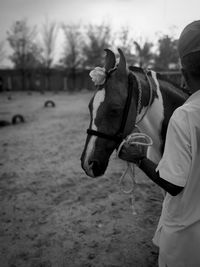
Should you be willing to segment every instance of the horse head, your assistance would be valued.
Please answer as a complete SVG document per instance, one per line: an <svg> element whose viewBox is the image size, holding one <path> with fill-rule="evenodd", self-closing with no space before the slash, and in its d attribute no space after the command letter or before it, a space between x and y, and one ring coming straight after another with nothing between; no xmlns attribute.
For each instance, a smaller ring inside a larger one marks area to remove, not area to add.
<svg viewBox="0 0 200 267"><path fill-rule="evenodd" d="M117 65L114 53L110 50L106 49L106 57L105 68L96 67L90 74L93 80L97 86L97 90L89 104L90 116L91 118L84 149L81 158L82 167L88 176L95 177L103 175L108 165L109 159L112 153L119 145L124 138L131 133L136 123L141 130L152 138L154 144L147 150L147 157L155 162L159 162L163 152L168 122L175 109L184 103L188 96L184 95L178 86L164 79L151 70L147 71L136 67L131 67L127 68L125 57L119 48L120 59Z"/></svg>
<svg viewBox="0 0 200 267"><path fill-rule="evenodd" d="M122 51L118 49L120 56L119 62L116 66L116 59L114 53L110 50L106 49L105 67L101 68L97 67L91 75L97 86L97 90L89 103L90 119L90 123L87 132L87 136L84 149L82 153L81 160L82 168L85 170L86 174L92 177L97 177L103 175L108 165L109 159L112 153L119 145L123 138L124 138L131 133L134 127L137 114L137 104L136 100L139 94L131 89L136 86L137 80L132 76L130 77L125 58Z"/></svg>

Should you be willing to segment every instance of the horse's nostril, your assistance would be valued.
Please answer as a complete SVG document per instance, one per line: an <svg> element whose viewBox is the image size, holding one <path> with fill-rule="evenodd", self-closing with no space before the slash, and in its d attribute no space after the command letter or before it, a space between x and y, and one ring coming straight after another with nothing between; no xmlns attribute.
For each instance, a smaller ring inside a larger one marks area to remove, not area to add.
<svg viewBox="0 0 200 267"><path fill-rule="evenodd" d="M96 168L98 166L98 162L95 160L91 160L87 163L89 163L90 168Z"/></svg>
<svg viewBox="0 0 200 267"><path fill-rule="evenodd" d="M88 165L91 169L93 166L93 161L88 161Z"/></svg>
<svg viewBox="0 0 200 267"><path fill-rule="evenodd" d="M89 163L89 166L93 171L98 169L99 167L99 162L96 160L91 160L87 163Z"/></svg>
<svg viewBox="0 0 200 267"><path fill-rule="evenodd" d="M92 170L95 177L100 176L104 173L102 171L102 167L99 162L100 161L95 160L91 160L89 163L89 165Z"/></svg>

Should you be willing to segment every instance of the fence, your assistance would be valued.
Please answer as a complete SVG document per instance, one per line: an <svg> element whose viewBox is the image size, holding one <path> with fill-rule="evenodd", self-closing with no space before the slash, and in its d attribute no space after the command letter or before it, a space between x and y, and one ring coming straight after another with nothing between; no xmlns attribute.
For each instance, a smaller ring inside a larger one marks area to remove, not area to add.
<svg viewBox="0 0 200 267"><path fill-rule="evenodd" d="M47 74L44 69L31 70L27 70L23 74L21 71L13 69L7 69L5 70L0 70L0 91L6 90L17 91L23 90L40 91L50 90L51 91L72 91L70 92L79 91L85 89L90 90L94 90L94 85L89 76L89 71L91 70L80 69L75 72L69 70L65 70L51 69ZM163 72L165 71L160 72L162 76L175 83L183 87L183 81L181 73L177 71Z"/></svg>
<svg viewBox="0 0 200 267"><path fill-rule="evenodd" d="M0 70L0 91L6 91L4 90L15 91L25 90L38 91L43 91L47 90L52 91L79 91L83 89L93 90L94 86L89 76L89 70L76 70L76 72L72 72L68 70L63 70L51 69L48 73L44 70L27 70L23 72L19 70L9 69L4 70Z"/></svg>

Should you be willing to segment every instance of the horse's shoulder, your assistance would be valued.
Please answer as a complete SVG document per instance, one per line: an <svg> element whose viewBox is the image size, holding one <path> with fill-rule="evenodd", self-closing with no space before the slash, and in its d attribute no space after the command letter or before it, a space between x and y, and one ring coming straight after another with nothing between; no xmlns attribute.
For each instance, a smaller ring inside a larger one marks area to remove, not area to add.
<svg viewBox="0 0 200 267"><path fill-rule="evenodd" d="M177 98L185 100L189 97L189 92L188 90L183 88L178 84L169 79L160 73L159 72L155 72L157 73L157 78L162 88L175 97L173 98Z"/></svg>

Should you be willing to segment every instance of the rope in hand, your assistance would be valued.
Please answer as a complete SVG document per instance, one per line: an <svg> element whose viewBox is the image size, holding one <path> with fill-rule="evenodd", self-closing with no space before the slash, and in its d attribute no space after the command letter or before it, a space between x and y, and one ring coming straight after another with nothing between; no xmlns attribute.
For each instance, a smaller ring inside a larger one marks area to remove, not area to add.
<svg viewBox="0 0 200 267"><path fill-rule="evenodd" d="M135 171L134 164L127 161L127 167L123 173L120 178L120 183L119 181L121 191L126 194L128 194L132 193L135 188L136 184L137 184L135 180ZM121 149L125 143L129 144L130 145L138 145L150 147L153 143L151 137L144 133L138 132L134 132L127 136L126 139L123 140L119 146L116 155L117 153L117 157L119 157L119 152L120 154ZM129 190L125 190L123 187L123 185L124 181L128 174L130 178L131 176L132 186ZM137 128L139 129L138 126Z"/></svg>

